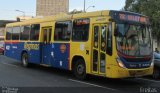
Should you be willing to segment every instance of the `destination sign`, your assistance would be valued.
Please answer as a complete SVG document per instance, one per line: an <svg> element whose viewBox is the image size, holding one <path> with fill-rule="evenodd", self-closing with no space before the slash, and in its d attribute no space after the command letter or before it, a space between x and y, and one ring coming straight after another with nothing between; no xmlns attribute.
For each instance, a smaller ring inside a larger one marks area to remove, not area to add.
<svg viewBox="0 0 160 93"><path fill-rule="evenodd" d="M76 25L82 25L89 24L89 19L79 19L75 20Z"/></svg>
<svg viewBox="0 0 160 93"><path fill-rule="evenodd" d="M149 21L150 20L146 17L134 15L126 14L120 13L119 16L120 20L129 21L138 22L147 24Z"/></svg>

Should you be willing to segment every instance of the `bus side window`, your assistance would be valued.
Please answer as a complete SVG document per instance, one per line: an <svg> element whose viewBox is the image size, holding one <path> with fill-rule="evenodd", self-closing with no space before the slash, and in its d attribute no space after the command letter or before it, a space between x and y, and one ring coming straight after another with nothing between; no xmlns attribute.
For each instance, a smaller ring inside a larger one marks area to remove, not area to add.
<svg viewBox="0 0 160 93"><path fill-rule="evenodd" d="M70 40L70 36L72 28L72 21L65 21L63 22L57 22L55 23L55 27L54 40L57 41L69 41Z"/></svg>
<svg viewBox="0 0 160 93"><path fill-rule="evenodd" d="M27 26L21 26L21 31L20 40L29 40L29 36L31 28L31 26L27 25L29 26L25 25Z"/></svg>
<svg viewBox="0 0 160 93"><path fill-rule="evenodd" d="M30 40L34 41L38 41L39 39L40 26L40 24L34 24L31 26L30 39Z"/></svg>
<svg viewBox="0 0 160 93"><path fill-rule="evenodd" d="M19 40L20 36L20 27L13 27L12 36L12 40Z"/></svg>
<svg viewBox="0 0 160 93"><path fill-rule="evenodd" d="M6 40L11 40L12 38L12 28L10 27L8 28L6 28Z"/></svg>
<svg viewBox="0 0 160 93"><path fill-rule="evenodd" d="M74 41L87 41L89 36L89 28L90 20L87 18L83 19L78 19L74 20L73 24L73 28L72 39Z"/></svg>
<svg viewBox="0 0 160 93"><path fill-rule="evenodd" d="M112 23L110 21L107 34L107 53L108 55L112 55Z"/></svg>

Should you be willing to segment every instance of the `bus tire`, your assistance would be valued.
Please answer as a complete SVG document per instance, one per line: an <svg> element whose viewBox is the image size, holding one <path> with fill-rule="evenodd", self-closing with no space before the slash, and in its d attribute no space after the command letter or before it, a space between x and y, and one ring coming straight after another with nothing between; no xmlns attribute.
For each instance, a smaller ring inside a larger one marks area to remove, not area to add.
<svg viewBox="0 0 160 93"><path fill-rule="evenodd" d="M73 70L73 72L76 78L82 80L86 79L86 68L85 63L83 59L78 59L74 65Z"/></svg>
<svg viewBox="0 0 160 93"><path fill-rule="evenodd" d="M28 59L28 55L25 51L22 55L21 61L23 66L25 67L29 67Z"/></svg>
<svg viewBox="0 0 160 93"><path fill-rule="evenodd" d="M155 68L154 69L152 77L155 79L156 79L160 78L160 73L159 69Z"/></svg>

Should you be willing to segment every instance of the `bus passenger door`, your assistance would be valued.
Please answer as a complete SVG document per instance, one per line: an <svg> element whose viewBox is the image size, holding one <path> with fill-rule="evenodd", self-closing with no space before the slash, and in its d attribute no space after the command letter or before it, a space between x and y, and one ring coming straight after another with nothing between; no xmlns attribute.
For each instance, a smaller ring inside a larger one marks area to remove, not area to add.
<svg viewBox="0 0 160 93"><path fill-rule="evenodd" d="M106 38L107 34L106 36L107 28L107 24L95 24L97 25L93 25L93 32L92 47L92 66L91 64L92 68L92 73L95 74L99 74L104 75L106 71L105 72L106 68L105 70L106 66Z"/></svg>
<svg viewBox="0 0 160 93"><path fill-rule="evenodd" d="M43 36L42 34L43 39L42 46L42 55L41 53L42 57L42 64L51 65L51 60L50 62L51 56L51 52L50 54L51 48L51 37L52 27L48 27L46 28L42 28L42 32Z"/></svg>

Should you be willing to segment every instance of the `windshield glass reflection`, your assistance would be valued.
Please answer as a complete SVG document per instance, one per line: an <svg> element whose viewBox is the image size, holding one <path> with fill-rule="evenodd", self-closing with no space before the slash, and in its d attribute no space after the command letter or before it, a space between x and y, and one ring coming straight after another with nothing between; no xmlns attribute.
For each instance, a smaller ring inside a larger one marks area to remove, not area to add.
<svg viewBox="0 0 160 93"><path fill-rule="evenodd" d="M142 25L137 25L121 24L117 24L117 33L118 33L116 38L117 44L117 49L122 53L126 55L135 56L143 56L150 55L152 53L151 42L149 27Z"/></svg>

